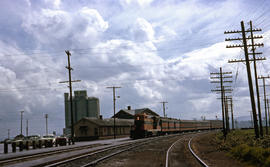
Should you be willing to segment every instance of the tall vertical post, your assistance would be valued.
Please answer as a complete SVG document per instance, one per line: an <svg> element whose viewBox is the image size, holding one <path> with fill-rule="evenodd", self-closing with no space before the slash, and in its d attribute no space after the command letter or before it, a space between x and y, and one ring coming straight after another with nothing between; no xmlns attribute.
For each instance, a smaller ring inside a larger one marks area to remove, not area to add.
<svg viewBox="0 0 270 167"><path fill-rule="evenodd" d="M24 111L20 111L21 115L21 136L22 134L22 126L23 114Z"/></svg>
<svg viewBox="0 0 270 167"><path fill-rule="evenodd" d="M256 109L255 101L254 97L253 86L252 82L250 66L249 59L247 44L245 30L244 23L245 22L241 21L241 28L243 40L244 49L245 55L246 67L248 80L250 95L251 104L252 108L253 115L254 125L255 134L256 138L259 138L259 134L258 125Z"/></svg>
<svg viewBox="0 0 270 167"><path fill-rule="evenodd" d="M263 78L263 84L264 92L264 96L265 110L265 117L266 129L266 133L268 136L268 125L267 112L267 108L266 99L266 95L265 82L265 78Z"/></svg>
<svg viewBox="0 0 270 167"><path fill-rule="evenodd" d="M258 83L257 71L256 66L256 60L255 49L254 45L253 32L252 21L250 21L250 30L251 36L252 50L251 48L253 57L254 68L255 84L256 86L257 100L258 113L259 117L260 133L261 137L263 137L263 130L262 119L261 115L260 100L259 88Z"/></svg>
<svg viewBox="0 0 270 167"><path fill-rule="evenodd" d="M225 118L226 122L226 132L228 133L230 131L229 122L228 108L228 98L226 95L224 100L225 104L225 116L226 120Z"/></svg>
<svg viewBox="0 0 270 167"><path fill-rule="evenodd" d="M164 117L168 117L166 116L166 112L165 109L166 111L165 104L169 102L163 101L159 103L162 103L163 107L163 113Z"/></svg>
<svg viewBox="0 0 270 167"><path fill-rule="evenodd" d="M73 109L72 94L72 84L71 71L72 69L70 65L70 58L71 54L68 50L66 51L65 51L67 55L68 59L68 66L66 68L68 69L69 75L69 82L70 98L70 110L71 114L70 112L71 116L71 138L73 143L74 141L74 124L73 113Z"/></svg>
<svg viewBox="0 0 270 167"><path fill-rule="evenodd" d="M232 130L234 130L234 122L233 109L233 99L231 97L230 101L231 99L231 120L232 126Z"/></svg>
<svg viewBox="0 0 270 167"><path fill-rule="evenodd" d="M224 83L230 83L233 81L229 80L225 80L233 77L230 75L228 76L227 74L232 74L232 72L223 72L221 66L220 68L220 72L218 73L210 73L210 75L218 75L216 76L210 77L210 79L218 79L218 81L211 81L211 83L219 83L220 85L220 86L216 88L221 88L219 89L211 90L212 92L216 92L221 93L221 104L222 112L223 130L223 134L225 139L228 131L226 125L228 116L227 118L225 113L228 106L226 106L225 99L225 92L230 93L232 92L232 89L228 89L228 88L232 86L224 86ZM225 89L226 87L227 89Z"/></svg>
<svg viewBox="0 0 270 167"><path fill-rule="evenodd" d="M70 111L71 127L71 138L72 144L76 143L74 141L74 121L73 116L74 118L73 109L73 104L72 100L73 102L72 91L72 82L79 82L82 80L76 80L72 81L71 72L73 69L70 64L71 64L70 62L70 58L71 54L67 49L65 52L68 58L68 66L65 67L68 69L69 75L69 80L67 81L62 81L58 83L67 83L69 84L68 88L69 87L70 105Z"/></svg>
<svg viewBox="0 0 270 167"><path fill-rule="evenodd" d="M45 114L45 119L46 123L45 121L46 125L46 135L48 135L48 114Z"/></svg>
<svg viewBox="0 0 270 167"><path fill-rule="evenodd" d="M258 125L258 121L257 116L256 107L254 95L252 80L250 66L250 61L262 60L265 60L265 58L256 58L254 55L257 54L263 54L261 53L255 53L254 45L259 47L263 46L263 43L259 44L257 43L255 44L253 40L252 43L253 44L247 44L247 39L255 39L262 38L262 36L254 36L253 37L253 32L257 31L261 31L261 29L252 29L245 30L244 22L242 20L241 23L241 31L227 31L223 32L226 34L235 33L242 33L242 38L239 38L225 39L225 41L242 40L243 44L237 45L230 45L225 47L228 48L234 48L239 47L244 48L245 58L245 60L239 60L229 61L229 63L236 62L245 62L246 66L248 82L249 86L250 95L250 99L253 115L254 126L255 134L256 138L259 138L261 133L261 137L263 134L263 129L260 134ZM253 59L250 60L249 57L250 53L248 53L248 47L249 47L252 46L253 56L254 56ZM246 34L247 32L251 32L252 34L252 36L247 38L246 39ZM257 92L257 97L259 97L259 95ZM258 104L260 103L258 99ZM252 28L252 24L251 23L251 28ZM256 74L254 75L257 75L257 71Z"/></svg>
<svg viewBox="0 0 270 167"><path fill-rule="evenodd" d="M114 113L114 139L116 139L116 132L115 119L115 100L116 102L115 93L115 88L113 88L113 105L114 109L113 107Z"/></svg>
<svg viewBox="0 0 270 167"><path fill-rule="evenodd" d="M270 116L269 115L267 111L268 111L267 108L267 100L266 96L265 79L270 78L269 74L268 76L259 76L258 79L262 79L263 81L263 85L264 95L264 99L265 113L265 118L266 132L267 136L269 132L268 131L268 119L266 119Z"/></svg>
<svg viewBox="0 0 270 167"><path fill-rule="evenodd" d="M28 136L28 118L26 121L26 136Z"/></svg>
<svg viewBox="0 0 270 167"><path fill-rule="evenodd" d="M10 139L10 129L8 129L8 139Z"/></svg>
<svg viewBox="0 0 270 167"><path fill-rule="evenodd" d="M254 128L253 120L252 111L250 111L251 121L251 129L253 127Z"/></svg>
<svg viewBox="0 0 270 167"><path fill-rule="evenodd" d="M267 100L266 103L267 101L267 105L268 117L268 123L270 126L270 112L269 103L269 99L265 99Z"/></svg>
<svg viewBox="0 0 270 167"><path fill-rule="evenodd" d="M116 129L115 116L115 102L116 104L115 90L117 88L122 88L120 87L113 86L111 87L106 87L108 88L112 88L113 90L113 105L114 117L113 115L114 121L114 139L116 139Z"/></svg>
<svg viewBox="0 0 270 167"><path fill-rule="evenodd" d="M220 67L220 79L221 93L221 98L222 112L223 127L223 134L225 138L227 134L227 132L225 128L224 110L224 91L223 82L222 67Z"/></svg>

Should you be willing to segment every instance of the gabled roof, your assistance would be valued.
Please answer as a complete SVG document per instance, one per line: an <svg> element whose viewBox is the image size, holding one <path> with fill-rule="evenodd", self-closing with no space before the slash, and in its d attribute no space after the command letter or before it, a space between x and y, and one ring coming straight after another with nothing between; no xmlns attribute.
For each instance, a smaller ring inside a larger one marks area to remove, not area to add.
<svg viewBox="0 0 270 167"><path fill-rule="evenodd" d="M148 108L143 108L141 109L137 109L133 110L123 109L118 112L115 114L116 118L121 115L125 115L126 117L133 118L134 116L134 115L138 114L145 113L149 115L155 116L159 116L159 115L150 109Z"/></svg>
<svg viewBox="0 0 270 167"><path fill-rule="evenodd" d="M99 126L113 126L114 124L114 119L110 118L106 119L101 119L90 117L83 117L82 119L78 121L75 125L79 123L84 120L90 122ZM115 125L118 126L130 126L134 125L134 120L132 119L120 119L116 118L115 121Z"/></svg>

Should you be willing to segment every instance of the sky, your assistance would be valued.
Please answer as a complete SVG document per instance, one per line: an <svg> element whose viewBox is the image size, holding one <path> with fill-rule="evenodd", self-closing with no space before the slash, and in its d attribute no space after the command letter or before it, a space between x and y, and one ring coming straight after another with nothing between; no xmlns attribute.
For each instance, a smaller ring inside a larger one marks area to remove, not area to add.
<svg viewBox="0 0 270 167"><path fill-rule="evenodd" d="M244 59L244 51L240 48L226 48L226 45L241 44L241 41L225 42L225 38L241 37L241 34L224 34L224 31L241 29L240 21L244 21L247 30L250 26L248 22L253 20L253 27L263 30L254 34L263 35L263 39L255 39L256 43L264 43L264 47L255 49L263 54L268 60L256 62L258 75L268 75L269 70L270 36L270 2L266 0L222 0L218 1L210 0L79 0L0 0L0 7L0 127L0 138L7 138L9 128L12 137L20 133L20 111L24 111L23 116L23 134L25 134L26 119L29 121L29 134L45 134L45 120L44 115L48 113L49 133L55 131L60 135L64 126L64 93L69 91L67 85L58 82L68 80L67 61L65 50L71 51L72 80L83 80L73 84L73 90L87 90L88 96L98 97L100 101L100 111L104 118L112 117L113 111L112 90L105 87L112 86L121 86L115 93L121 97L116 100L116 110L124 109L130 106L134 109L148 107L162 116L162 106L161 101L167 101L166 108L166 115L170 117L190 120L199 119L203 116L209 119L221 118L221 107L219 95L211 92L218 85L210 83L210 73L219 71L220 66L225 71L231 71L233 76L231 85L234 90L232 94L234 101L234 117L248 117L251 109L245 63L227 63L231 59ZM264 102L261 107L264 114ZM254 85L254 76L252 71Z"/></svg>

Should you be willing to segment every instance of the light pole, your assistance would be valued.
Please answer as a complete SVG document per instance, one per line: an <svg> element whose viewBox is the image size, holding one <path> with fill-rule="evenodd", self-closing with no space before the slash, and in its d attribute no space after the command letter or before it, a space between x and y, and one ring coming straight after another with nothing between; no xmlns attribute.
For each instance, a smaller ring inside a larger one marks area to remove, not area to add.
<svg viewBox="0 0 270 167"><path fill-rule="evenodd" d="M122 87L113 86L111 87L106 87L108 88L112 88L113 90L113 103L114 117L113 115L114 119L114 139L116 139L116 127L115 123L116 125L115 120L115 101L116 103L115 90L116 88L120 88ZM120 98L120 96L117 96L117 98Z"/></svg>
<svg viewBox="0 0 270 167"><path fill-rule="evenodd" d="M8 129L8 139L10 139L10 129Z"/></svg>
<svg viewBox="0 0 270 167"><path fill-rule="evenodd" d="M47 118L48 120L48 114L45 114L46 124L46 137L48 134L48 123Z"/></svg>
<svg viewBox="0 0 270 167"><path fill-rule="evenodd" d="M22 126L23 114L24 111L20 111L21 115L21 136L22 134Z"/></svg>
<svg viewBox="0 0 270 167"><path fill-rule="evenodd" d="M28 138L28 118L26 121L26 135Z"/></svg>

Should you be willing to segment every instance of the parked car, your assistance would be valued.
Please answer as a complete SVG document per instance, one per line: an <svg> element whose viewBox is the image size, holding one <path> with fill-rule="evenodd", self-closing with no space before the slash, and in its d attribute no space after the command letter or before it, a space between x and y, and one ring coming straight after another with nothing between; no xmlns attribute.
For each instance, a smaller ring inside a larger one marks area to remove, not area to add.
<svg viewBox="0 0 270 167"><path fill-rule="evenodd" d="M24 141L25 137L22 135L17 135L13 140L12 142L16 144L16 147L19 147L21 141L22 142L23 142L24 145Z"/></svg>
<svg viewBox="0 0 270 167"><path fill-rule="evenodd" d="M6 139L1 143L4 143L11 144L13 140L11 139Z"/></svg>
<svg viewBox="0 0 270 167"><path fill-rule="evenodd" d="M33 146L33 144L34 142L36 147L37 146L40 139L41 138L40 135L32 135L25 138L25 140L29 142L29 146Z"/></svg>
<svg viewBox="0 0 270 167"><path fill-rule="evenodd" d="M40 139L45 143L45 146L53 146L55 143L56 138L53 134L49 134L44 136Z"/></svg>
<svg viewBox="0 0 270 167"><path fill-rule="evenodd" d="M55 142L61 146L63 146L67 145L68 138L63 136L58 136L57 138L56 136L56 141Z"/></svg>

